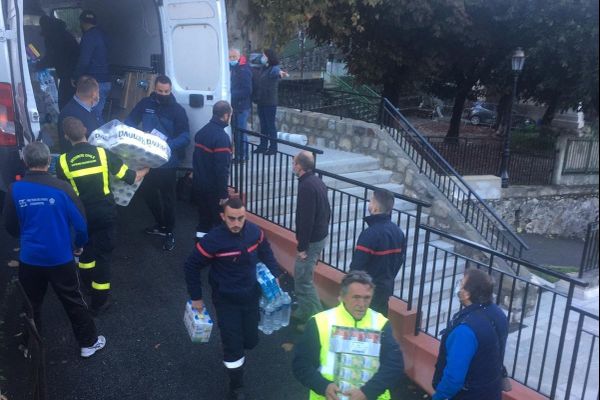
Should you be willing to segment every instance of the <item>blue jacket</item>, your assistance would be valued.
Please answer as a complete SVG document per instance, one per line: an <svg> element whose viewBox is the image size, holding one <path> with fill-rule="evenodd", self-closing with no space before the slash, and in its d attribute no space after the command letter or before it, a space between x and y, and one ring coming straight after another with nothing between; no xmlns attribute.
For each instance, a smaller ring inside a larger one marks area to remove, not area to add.
<svg viewBox="0 0 600 400"><path fill-rule="evenodd" d="M432 385L436 391L432 399L437 400L459 398L463 400L476 400L480 399L501 400L501 394L503 361L508 330L508 322L507 318L500 308L494 304L472 304L455 314L446 329L442 331L442 337Z"/></svg>
<svg viewBox="0 0 600 400"><path fill-rule="evenodd" d="M195 147L193 155L193 187L195 192L214 193L221 199L228 198L228 181L230 169L231 157L231 144L230 139L224 129L228 124L214 117L195 134Z"/></svg>
<svg viewBox="0 0 600 400"><path fill-rule="evenodd" d="M238 112L250 109L251 107L251 97L253 88L252 85L252 71L249 65L245 63L241 63L233 67L230 67L231 104L234 111Z"/></svg>
<svg viewBox="0 0 600 400"><path fill-rule="evenodd" d="M365 222L369 225L360 235L357 241L350 267L351 270L362 270L367 272L372 278L376 286L376 294L380 293L388 297L393 294L394 281L405 260L405 253L406 249L405 237L401 229L395 224L391 220L390 214L377 214L368 216L364 218Z"/></svg>
<svg viewBox="0 0 600 400"><path fill-rule="evenodd" d="M169 161L159 168L176 168L180 161L184 159L186 148L190 142L189 131L189 122L185 111L182 106L178 104L172 93L166 103L160 103L156 97L156 93L152 93L151 95L141 100L134 108L124 122L126 124L132 127L137 127L141 123L141 131L150 132L155 129L167 136L167 143L171 150L171 157Z"/></svg>
<svg viewBox="0 0 600 400"><path fill-rule="evenodd" d="M69 184L63 181L59 180L44 172L27 172L23 179L10 185L6 198L3 212L7 231L12 235L20 238L20 261L26 264L43 267L52 267L64 265L73 260L71 228L75 231L74 243L76 248L81 248L88 240L87 229L84 210L81 202Z"/></svg>
<svg viewBox="0 0 600 400"><path fill-rule="evenodd" d="M80 53L76 68L73 76L75 80L84 75L89 75L93 77L99 82L111 82L108 60L108 39L104 32L97 27L92 28L83 33L80 44Z"/></svg>
<svg viewBox="0 0 600 400"><path fill-rule="evenodd" d="M59 114L58 123L58 134L61 153L66 153L72 149L71 143L64 137L63 126L63 122L66 117L73 117L79 119L87 129L87 138L91 133L91 132L100 127L100 122L98 121L96 113L92 112L91 109L86 109L74 96L63 108Z"/></svg>
<svg viewBox="0 0 600 400"><path fill-rule="evenodd" d="M192 300L198 300L203 298L200 269L210 265L209 282L212 288L212 297L230 301L243 303L258 295L259 291L256 275L256 264L261 260L277 278L281 273L280 268L272 253L271 248L262 230L256 225L247 220L239 234L232 233L224 223L214 228L198 241L194 250L185 263L185 274L189 295Z"/></svg>

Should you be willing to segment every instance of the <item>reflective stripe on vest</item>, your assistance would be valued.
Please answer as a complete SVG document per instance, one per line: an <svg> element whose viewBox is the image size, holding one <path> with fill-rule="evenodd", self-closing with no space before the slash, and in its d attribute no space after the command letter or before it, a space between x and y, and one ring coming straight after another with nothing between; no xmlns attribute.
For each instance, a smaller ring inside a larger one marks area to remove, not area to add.
<svg viewBox="0 0 600 400"><path fill-rule="evenodd" d="M321 349L320 352L320 372L322 376L330 381L334 381L334 369L335 353L329 351L331 331L333 326L338 326L363 329L369 329L381 331L388 320L381 314L369 309L361 321L356 322L352 316L345 310L343 303L334 308L320 313L314 316L318 331ZM323 400L326 398L310 390L309 400ZM389 390L386 390L383 394L378 397L378 400L387 400L391 399Z"/></svg>
<svg viewBox="0 0 600 400"><path fill-rule="evenodd" d="M100 166L85 168L74 171L69 170L68 163L67 164L66 154L61 154L59 161L66 178L68 179L77 195L80 195L75 180L75 178L96 174L102 174L103 182L103 191L105 195L110 194L107 157L104 148L97 147L100 162ZM126 166L124 172L122 167L119 173L123 172L123 176L127 168Z"/></svg>

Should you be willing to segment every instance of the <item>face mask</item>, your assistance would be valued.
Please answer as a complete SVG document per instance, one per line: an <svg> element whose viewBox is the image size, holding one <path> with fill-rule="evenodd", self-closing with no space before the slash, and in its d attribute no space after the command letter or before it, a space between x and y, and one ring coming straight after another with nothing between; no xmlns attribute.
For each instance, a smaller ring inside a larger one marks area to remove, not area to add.
<svg viewBox="0 0 600 400"><path fill-rule="evenodd" d="M162 95L156 94L156 99L160 104L164 104L168 103L170 96L171 95Z"/></svg>
<svg viewBox="0 0 600 400"><path fill-rule="evenodd" d="M260 61L262 65L266 65L268 62L268 58L264 55L263 55L260 60Z"/></svg>
<svg viewBox="0 0 600 400"><path fill-rule="evenodd" d="M237 60L230 60L229 63L230 67L234 67L238 65L239 61Z"/></svg>

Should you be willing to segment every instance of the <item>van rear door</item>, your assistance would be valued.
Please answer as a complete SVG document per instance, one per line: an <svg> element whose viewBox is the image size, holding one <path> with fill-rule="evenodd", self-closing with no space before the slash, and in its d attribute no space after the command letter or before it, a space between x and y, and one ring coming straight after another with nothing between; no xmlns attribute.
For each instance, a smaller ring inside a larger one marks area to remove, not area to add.
<svg viewBox="0 0 600 400"><path fill-rule="evenodd" d="M170 77L173 83L172 91L179 103L185 108L190 124L191 140L198 130L211 119L213 103L221 100L230 100L229 80L228 51L225 9L224 0L207 0L203 1L183 0L163 0L159 10L161 21L166 75ZM190 147L182 167L190 168L193 146Z"/></svg>
<svg viewBox="0 0 600 400"><path fill-rule="evenodd" d="M23 30L23 0L8 0L7 3L5 26L9 33L6 40L10 73L14 103L15 119L15 127L16 135L19 146L22 146L37 138L40 130L39 116L31 83L25 50L25 46Z"/></svg>

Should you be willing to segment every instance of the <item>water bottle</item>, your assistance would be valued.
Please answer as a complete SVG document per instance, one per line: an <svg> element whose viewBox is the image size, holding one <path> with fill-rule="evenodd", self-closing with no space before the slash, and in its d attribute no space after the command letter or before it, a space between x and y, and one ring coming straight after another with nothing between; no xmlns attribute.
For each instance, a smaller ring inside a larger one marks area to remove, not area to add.
<svg viewBox="0 0 600 400"><path fill-rule="evenodd" d="M273 317L273 331L275 331L281 328L282 324L282 307L281 296L277 294L272 302L274 310Z"/></svg>
<svg viewBox="0 0 600 400"><path fill-rule="evenodd" d="M261 296L259 303L260 318L259 322L258 327L259 330L264 333L265 312L265 300L263 296Z"/></svg>
<svg viewBox="0 0 600 400"><path fill-rule="evenodd" d="M269 303L267 303L265 307L263 327L263 331L266 335L270 335L273 331L273 318L274 310L273 305L270 301Z"/></svg>
<svg viewBox="0 0 600 400"><path fill-rule="evenodd" d="M286 327L289 325L291 314L291 302L292 304L291 298L287 292L282 292L282 299L281 304L282 302L281 311L281 326Z"/></svg>

